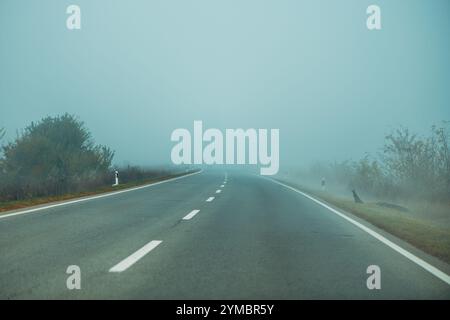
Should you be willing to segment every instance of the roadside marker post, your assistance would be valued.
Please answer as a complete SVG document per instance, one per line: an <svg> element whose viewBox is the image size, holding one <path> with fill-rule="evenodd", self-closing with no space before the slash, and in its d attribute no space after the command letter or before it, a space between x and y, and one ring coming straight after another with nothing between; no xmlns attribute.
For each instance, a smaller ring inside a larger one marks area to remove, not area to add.
<svg viewBox="0 0 450 320"><path fill-rule="evenodd" d="M117 170L115 170L115 184L114 182L113 186L117 186L119 183L119 174Z"/></svg>

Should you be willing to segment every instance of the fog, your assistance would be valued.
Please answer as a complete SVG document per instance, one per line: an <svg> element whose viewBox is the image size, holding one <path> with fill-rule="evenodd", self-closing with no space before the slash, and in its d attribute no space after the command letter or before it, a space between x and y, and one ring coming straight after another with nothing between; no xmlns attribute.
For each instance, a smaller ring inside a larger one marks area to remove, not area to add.
<svg viewBox="0 0 450 320"><path fill-rule="evenodd" d="M114 162L144 165L171 164L171 133L178 128L193 129L193 120L202 120L205 128L259 128L280 130L280 167L320 161L338 161L351 158L360 158L367 152L376 153L383 144L385 134L401 125L421 134L428 132L431 125L450 118L450 5L448 1L390 1L316 1L199 0L167 1L37 1L1 0L0 8L0 126L6 129L5 141L14 139L17 130L48 115L73 114L83 120L97 142L109 146L116 151ZM381 7L382 30L369 31L366 26L366 7L374 2ZM66 8L73 2L81 7L81 30L68 30Z"/></svg>

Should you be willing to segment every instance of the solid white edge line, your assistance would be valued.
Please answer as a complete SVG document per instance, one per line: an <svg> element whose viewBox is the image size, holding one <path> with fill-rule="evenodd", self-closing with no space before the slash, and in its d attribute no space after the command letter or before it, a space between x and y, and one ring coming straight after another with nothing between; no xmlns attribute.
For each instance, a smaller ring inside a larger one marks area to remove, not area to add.
<svg viewBox="0 0 450 320"><path fill-rule="evenodd" d="M120 262L111 268L110 267L109 272L122 272L126 270L138 261L143 257L149 252L158 246L158 245L163 242L159 240L152 240L141 248Z"/></svg>
<svg viewBox="0 0 450 320"><path fill-rule="evenodd" d="M214 197L209 197L206 201L206 202L210 202L214 200L216 198Z"/></svg>
<svg viewBox="0 0 450 320"><path fill-rule="evenodd" d="M199 211L200 213L200 210L196 209L194 210L193 210L188 214L184 217L183 216L183 220L189 220L193 218Z"/></svg>
<svg viewBox="0 0 450 320"><path fill-rule="evenodd" d="M300 194L322 206L341 217L366 232L392 249L404 256L424 269L441 280L450 285L450 276L406 250L389 240L383 236L364 225L356 221L344 214L311 196L297 189L285 184L275 180L269 179L273 182Z"/></svg>
<svg viewBox="0 0 450 320"><path fill-rule="evenodd" d="M201 170L196 172L181 176L169 179L140 186L122 190L110 192L103 194L92 196L80 199L72 200L67 201L56 204L25 210L8 214L0 215L0 219L14 216L19 215L30 213L43 210L61 206L77 203L107 197L112 196L123 193L137 190L154 186L160 184L173 181L191 176L200 173L204 170Z"/></svg>

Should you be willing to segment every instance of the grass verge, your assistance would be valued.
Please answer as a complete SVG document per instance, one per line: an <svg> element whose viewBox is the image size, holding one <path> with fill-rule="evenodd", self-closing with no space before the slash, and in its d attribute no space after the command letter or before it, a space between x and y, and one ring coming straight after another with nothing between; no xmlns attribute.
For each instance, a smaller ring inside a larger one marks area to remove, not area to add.
<svg viewBox="0 0 450 320"><path fill-rule="evenodd" d="M2 202L0 202L0 213L7 211L19 209L44 204L61 201L73 199L115 191L121 190L129 188L157 182L162 181L196 172L197 171L190 171L181 173L173 174L152 178L120 184L114 187L112 186L106 186L90 191L74 193L70 193L62 195L54 196L39 197L21 200Z"/></svg>
<svg viewBox="0 0 450 320"><path fill-rule="evenodd" d="M288 181L282 181L285 183L291 185L336 207L353 214L363 219L377 227L409 243L419 249L438 258L446 263L450 264L450 228L443 226L432 225L428 220L413 217L407 213L394 209L382 207L374 203L356 203L351 200L345 199L331 195L327 192L310 189Z"/></svg>

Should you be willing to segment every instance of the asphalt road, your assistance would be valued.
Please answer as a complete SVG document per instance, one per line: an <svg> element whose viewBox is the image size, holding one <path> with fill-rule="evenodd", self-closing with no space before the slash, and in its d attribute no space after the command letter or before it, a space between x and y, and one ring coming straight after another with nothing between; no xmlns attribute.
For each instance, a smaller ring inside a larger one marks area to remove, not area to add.
<svg viewBox="0 0 450 320"><path fill-rule="evenodd" d="M215 173L203 173L128 192L28 213L0 218L0 299L118 299L309 299L313 298L324 299L450 299L450 285L353 224L313 201L287 188L259 176ZM379 265L381 272L381 290L369 290L366 285L367 276L366 270L369 265ZM68 265L78 265L81 270L81 290L69 290L66 286Z"/></svg>

